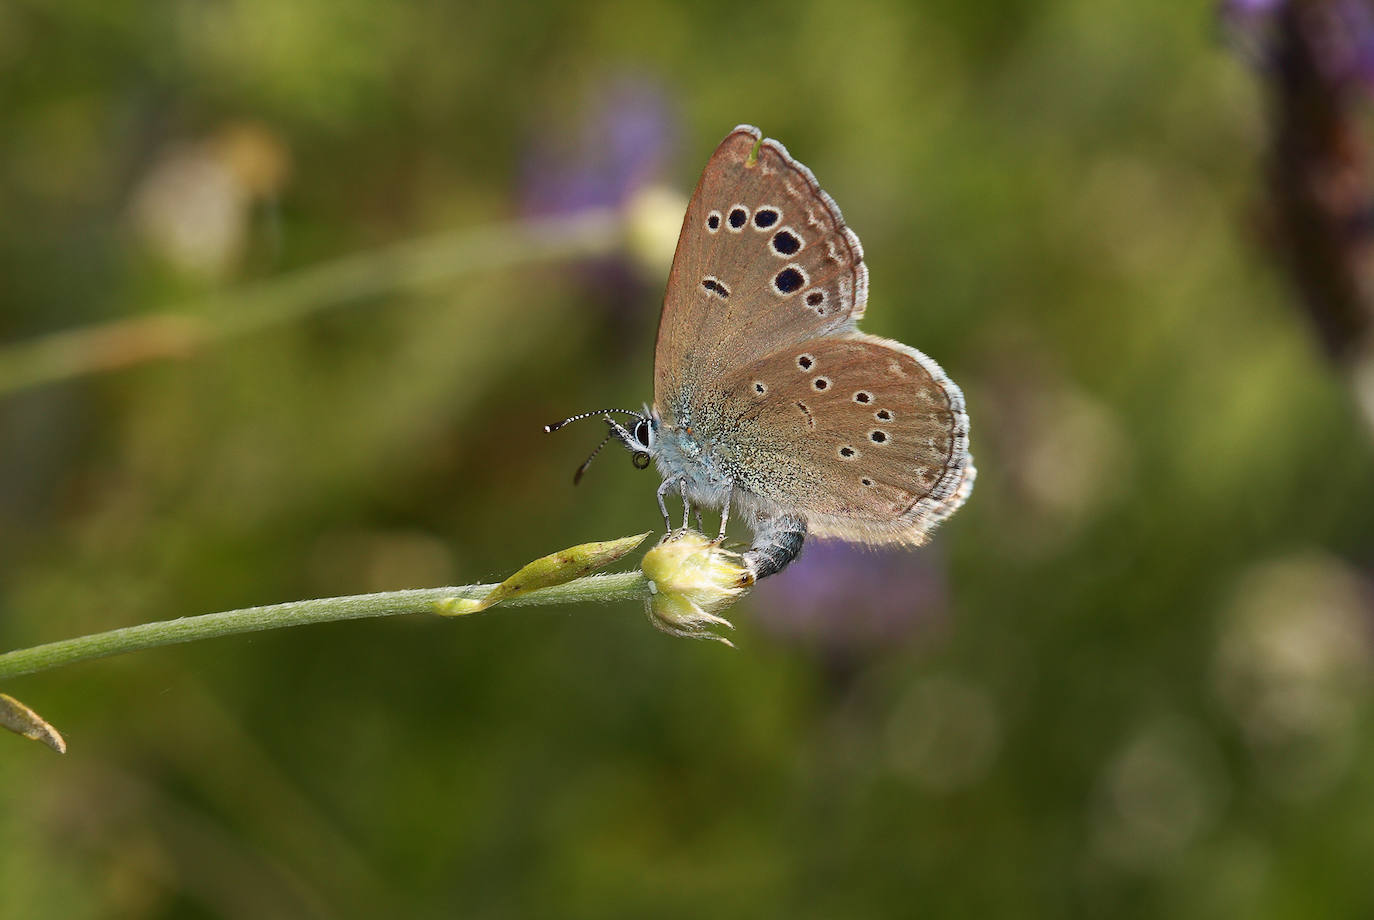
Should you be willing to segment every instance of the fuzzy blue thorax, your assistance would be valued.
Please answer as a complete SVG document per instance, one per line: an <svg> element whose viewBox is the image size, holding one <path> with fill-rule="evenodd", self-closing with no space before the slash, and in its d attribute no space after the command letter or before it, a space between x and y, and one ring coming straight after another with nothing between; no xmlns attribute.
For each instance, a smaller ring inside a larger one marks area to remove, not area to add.
<svg viewBox="0 0 1374 920"><path fill-rule="evenodd" d="M806 533L805 521L799 516L782 511L741 485L740 474L724 445L691 424L692 417L688 410L680 410L676 420L665 422L657 410L651 410L649 452L664 479L659 489L660 507L668 520L662 497L675 488L684 500L684 522L693 508L719 510L722 516L719 539L723 540L732 505L739 509L754 533L754 539L743 560L757 579L778 572L799 555Z"/></svg>

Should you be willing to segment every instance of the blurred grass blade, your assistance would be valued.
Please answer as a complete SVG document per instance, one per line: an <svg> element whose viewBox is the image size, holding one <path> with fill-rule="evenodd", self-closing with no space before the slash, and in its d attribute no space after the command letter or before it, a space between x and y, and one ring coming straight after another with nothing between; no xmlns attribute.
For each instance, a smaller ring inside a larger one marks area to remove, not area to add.
<svg viewBox="0 0 1374 920"><path fill-rule="evenodd" d="M471 273L505 270L528 263L600 257L616 251L623 243L622 217L613 210L596 208L570 214L500 223L414 239L294 271L204 299L158 315L134 317L57 332L29 340L0 344L0 395L158 360L188 357L203 349L235 338L295 322L334 307L401 292L427 289Z"/></svg>
<svg viewBox="0 0 1374 920"><path fill-rule="evenodd" d="M56 729L33 710L7 694L0 693L0 725L29 739L41 742L59 753L66 753L66 743L62 736Z"/></svg>
<svg viewBox="0 0 1374 920"><path fill-rule="evenodd" d="M591 573L621 558L634 549L649 535L645 533L614 540L580 544L534 560L501 583L481 599L455 599L438 604L436 608L441 615L453 616L475 613L534 590L560 585Z"/></svg>

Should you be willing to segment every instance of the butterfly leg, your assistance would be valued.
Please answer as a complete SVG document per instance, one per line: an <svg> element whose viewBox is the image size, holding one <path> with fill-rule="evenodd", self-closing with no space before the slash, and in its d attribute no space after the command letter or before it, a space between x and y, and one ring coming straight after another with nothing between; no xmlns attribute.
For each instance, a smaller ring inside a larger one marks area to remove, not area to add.
<svg viewBox="0 0 1374 920"><path fill-rule="evenodd" d="M806 534L806 523L802 518L791 515L781 514L775 517L761 520L756 525L754 542L744 554L744 561L754 574L756 580L781 571L800 553Z"/></svg>
<svg viewBox="0 0 1374 920"><path fill-rule="evenodd" d="M726 536L726 529L730 514L734 488L734 484L732 479L727 489L725 499L722 506L720 526L717 538L714 542L718 545L723 544Z"/></svg>
<svg viewBox="0 0 1374 920"><path fill-rule="evenodd" d="M670 535L673 529L671 519L666 507L665 496L674 486L684 482L680 477L670 477L663 481L657 491L657 499L659 508L665 522L665 531Z"/></svg>
<svg viewBox="0 0 1374 920"><path fill-rule="evenodd" d="M688 490L686 478L684 477L678 480L684 510L682 531L686 533L690 524L690 516L692 508L688 498Z"/></svg>

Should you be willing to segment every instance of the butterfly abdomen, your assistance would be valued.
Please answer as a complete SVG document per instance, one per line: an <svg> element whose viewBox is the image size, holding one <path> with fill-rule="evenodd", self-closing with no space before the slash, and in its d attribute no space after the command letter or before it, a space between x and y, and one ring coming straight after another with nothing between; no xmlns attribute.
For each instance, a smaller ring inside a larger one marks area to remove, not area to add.
<svg viewBox="0 0 1374 920"><path fill-rule="evenodd" d="M758 520L754 524L755 537L749 549L744 554L745 561L754 573L756 580L775 574L783 569L799 555L806 536L806 522L799 516L784 514Z"/></svg>

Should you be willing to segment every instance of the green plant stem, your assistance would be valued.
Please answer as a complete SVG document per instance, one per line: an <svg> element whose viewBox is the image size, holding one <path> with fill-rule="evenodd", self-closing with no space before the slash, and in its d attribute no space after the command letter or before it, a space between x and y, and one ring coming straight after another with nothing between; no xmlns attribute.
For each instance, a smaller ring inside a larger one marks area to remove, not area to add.
<svg viewBox="0 0 1374 920"><path fill-rule="evenodd" d="M132 626L12 651L0 655L0 680L70 664L144 649L242 633L361 618L433 613L437 605L453 599L483 597L497 586L492 584L412 590L318 599L247 608ZM591 576L510 598L500 606L520 606L642 599L647 591L645 576L639 571Z"/></svg>
<svg viewBox="0 0 1374 920"><path fill-rule="evenodd" d="M51 383L155 360L186 357L209 345L297 320L321 310L398 291L418 290L475 272L497 270L534 262L591 257L615 252L623 243L623 220L615 210L595 209L564 216L518 221L422 238L303 269L163 313L74 329L0 347L0 395Z"/></svg>

